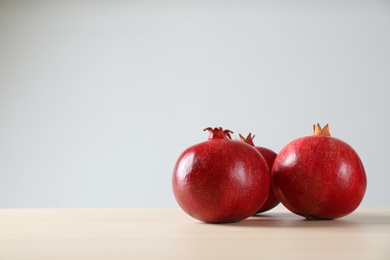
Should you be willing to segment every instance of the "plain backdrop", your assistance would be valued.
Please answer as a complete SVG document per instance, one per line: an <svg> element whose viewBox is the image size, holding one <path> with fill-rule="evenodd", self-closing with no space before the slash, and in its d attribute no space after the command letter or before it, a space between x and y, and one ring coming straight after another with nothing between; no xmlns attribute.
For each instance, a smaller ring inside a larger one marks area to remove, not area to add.
<svg viewBox="0 0 390 260"><path fill-rule="evenodd" d="M208 139L202 128L221 126L234 131L233 138L253 132L255 144L278 151L295 138L310 135L314 123L329 124L332 135L349 143L359 154L365 166L369 185L362 206L390 205L390 134L390 1L179 1L54 1L0 1L0 207L177 207L171 187L172 169L180 153L189 146Z"/></svg>

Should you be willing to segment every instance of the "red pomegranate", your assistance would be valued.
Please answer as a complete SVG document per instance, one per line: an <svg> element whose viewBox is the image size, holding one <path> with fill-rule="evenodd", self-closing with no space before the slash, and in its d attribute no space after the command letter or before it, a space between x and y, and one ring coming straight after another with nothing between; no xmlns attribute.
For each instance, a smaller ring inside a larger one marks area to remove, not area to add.
<svg viewBox="0 0 390 260"><path fill-rule="evenodd" d="M252 136L250 132L246 138L245 138L240 134L239 133L240 140L245 142L252 146L254 146L262 155L267 163L267 165L270 171L269 174L271 174L271 170L275 159L277 155L275 152L267 148L258 146L255 146L253 139L255 135ZM275 207L279 204L279 201L275 195L272 188L270 182L270 190L267 198L265 202L261 208L255 213L260 213L265 212Z"/></svg>
<svg viewBox="0 0 390 260"><path fill-rule="evenodd" d="M365 171L362 162L358 155L350 145L336 138L330 136L328 124L322 130L319 124L318 124L313 127L313 135L297 139L289 143L280 151L275 160L271 175L272 186L276 196L284 206L292 212L308 219L332 219L342 217L354 211L360 204L364 196L367 183Z"/></svg>
<svg viewBox="0 0 390 260"><path fill-rule="evenodd" d="M192 146L186 149L179 157L174 167L172 181L173 193L180 207L189 215L199 220L210 223L217 223L238 222L254 214L261 206L265 201L269 192L269 185L270 179L267 164L259 152L251 146L243 142L236 140L231 140L230 130L224 130L220 128L206 128L205 130L209 131L209 137L207 141Z"/></svg>

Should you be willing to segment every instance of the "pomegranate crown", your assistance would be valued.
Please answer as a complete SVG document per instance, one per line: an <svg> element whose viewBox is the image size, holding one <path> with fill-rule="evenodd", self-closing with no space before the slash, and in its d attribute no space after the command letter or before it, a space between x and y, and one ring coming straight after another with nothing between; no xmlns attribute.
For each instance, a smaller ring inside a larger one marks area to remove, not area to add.
<svg viewBox="0 0 390 260"><path fill-rule="evenodd" d="M315 136L331 136L329 130L329 126L327 123L322 129L319 123L313 125L312 135Z"/></svg>
<svg viewBox="0 0 390 260"><path fill-rule="evenodd" d="M226 129L225 130L221 127L216 127L214 128L208 127L203 130L204 131L208 130L209 134L208 140L217 139L231 139L231 135L233 132L233 131Z"/></svg>
<svg viewBox="0 0 390 260"><path fill-rule="evenodd" d="M255 136L256 135L252 135L250 132L246 138L244 138L240 133L239 136L240 140L247 143L248 144L252 145L253 146L254 146L253 139Z"/></svg>

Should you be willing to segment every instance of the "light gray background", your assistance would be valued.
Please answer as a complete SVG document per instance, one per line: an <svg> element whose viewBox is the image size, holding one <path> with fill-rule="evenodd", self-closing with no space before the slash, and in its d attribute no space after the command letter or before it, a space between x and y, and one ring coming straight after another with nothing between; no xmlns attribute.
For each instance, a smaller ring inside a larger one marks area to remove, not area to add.
<svg viewBox="0 0 390 260"><path fill-rule="evenodd" d="M330 124L331 134L351 144L359 154L365 166L368 178L368 188L362 206L390 205L389 149L390 145L389 93L390 73L390 1L119 1L0 1L0 207L177 207L171 189L172 168L179 154L187 147L207 139L207 134L201 130L208 126L221 126L245 135L250 131L256 135L255 143L278 151L292 139L311 134L312 123Z"/></svg>

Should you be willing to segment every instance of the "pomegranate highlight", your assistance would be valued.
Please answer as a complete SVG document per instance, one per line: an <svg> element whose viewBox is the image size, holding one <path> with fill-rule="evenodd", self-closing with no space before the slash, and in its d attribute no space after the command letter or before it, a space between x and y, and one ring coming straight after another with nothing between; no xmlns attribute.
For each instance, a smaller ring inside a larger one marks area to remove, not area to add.
<svg viewBox="0 0 390 260"><path fill-rule="evenodd" d="M296 139L285 146L279 153L276 158L272 169L271 178L272 186L276 196L285 207L295 214L300 215L309 220L316 219L330 219L339 218L349 214L357 208L363 199L366 190L367 182L365 170L360 158L351 146L341 140L330 136L328 124L322 130L319 124L318 124L313 126L313 135Z"/></svg>
<svg viewBox="0 0 390 260"><path fill-rule="evenodd" d="M271 176L271 170L275 159L277 155L275 152L267 148L258 146L255 146L253 139L255 135L252 136L250 132L246 138L244 138L240 133L239 136L240 140L245 142L252 146L254 146L256 150L258 150L261 154L265 160L269 169L269 173ZM265 202L261 207L256 213L260 213L265 212L275 207L280 203L276 196L275 195L271 186L271 181L270 183L270 188L268 196Z"/></svg>
<svg viewBox="0 0 390 260"><path fill-rule="evenodd" d="M230 135L232 131L223 129L220 127L214 129L210 128L203 129L209 131L209 137L207 141L192 146L186 149L179 157L173 169L172 185L175 198L181 208L188 214L194 218L209 223L220 223L237 222L247 218L254 214L262 205L268 196L270 179L269 170L266 162L259 152L253 147L243 142L236 140L232 140Z"/></svg>

